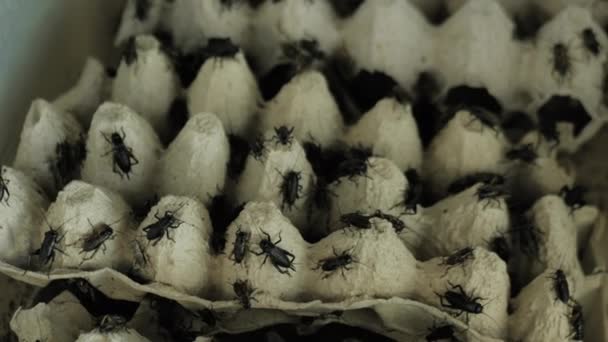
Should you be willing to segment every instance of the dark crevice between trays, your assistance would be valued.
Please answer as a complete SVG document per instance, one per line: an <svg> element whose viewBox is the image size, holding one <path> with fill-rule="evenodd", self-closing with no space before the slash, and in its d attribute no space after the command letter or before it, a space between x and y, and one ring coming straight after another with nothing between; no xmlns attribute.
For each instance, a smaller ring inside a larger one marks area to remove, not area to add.
<svg viewBox="0 0 608 342"><path fill-rule="evenodd" d="M375 341L380 342L393 340L384 336L361 328L344 325L336 323L331 323L320 328L314 333L307 335L300 335L296 325L285 324L272 326L251 332L231 335L229 334L218 334L213 337L220 342L260 341L310 341L314 340L325 341L343 341L351 339L358 341Z"/></svg>
<svg viewBox="0 0 608 342"><path fill-rule="evenodd" d="M182 53L173 49L170 55L174 65L177 74L183 87L188 89L198 74L200 69L207 59L212 58L234 58L235 56L240 50L238 46L232 42L230 38L216 37L212 37L207 40L207 45L200 47L189 53Z"/></svg>
<svg viewBox="0 0 608 342"><path fill-rule="evenodd" d="M73 180L80 179L82 165L87 155L86 142L86 136L83 132L78 139L73 141L65 140L55 145L55 156L49 163L49 170L53 178L53 184L54 188L52 192L48 194L50 199L55 199L58 192L62 190L65 186Z"/></svg>
<svg viewBox="0 0 608 342"><path fill-rule="evenodd" d="M209 213L212 224L213 230L209 244L212 252L216 255L224 253L226 246L226 233L229 226L238 216L247 203L242 203L236 205L230 202L225 194L219 194L214 197L209 208Z"/></svg>
<svg viewBox="0 0 608 342"><path fill-rule="evenodd" d="M438 125L438 120L441 116L441 111L436 101L436 99L439 94L441 87L439 81L434 73L430 71L425 71L420 73L416 82L413 90L415 97L412 106L412 113L416 121L420 138L424 147L428 146L436 132Z"/></svg>
<svg viewBox="0 0 608 342"><path fill-rule="evenodd" d="M574 135L578 136L585 127L591 120L591 117L588 113L585 108L579 100L569 96L553 96L538 109L538 118L541 131L546 132L548 131L555 132L557 123L560 122L565 122L573 124L574 128Z"/></svg>
<svg viewBox="0 0 608 342"><path fill-rule="evenodd" d="M444 111L441 116L438 123L437 132L441 130L454 116L459 110L467 110L485 125L493 128L491 129L499 129L502 122L502 106L495 96L490 94L486 88L480 87L471 87L464 85L459 85L448 90L443 100L443 105Z"/></svg>
<svg viewBox="0 0 608 342"><path fill-rule="evenodd" d="M514 15L512 19L515 25L513 33L513 37L518 40L532 40L537 35L538 31L550 18L547 14L543 13L536 5L529 5L527 9Z"/></svg>
<svg viewBox="0 0 608 342"><path fill-rule="evenodd" d="M352 16L359 8L364 1L365 0L329 0L330 4L331 4L334 11L338 16L342 18L346 18Z"/></svg>
<svg viewBox="0 0 608 342"><path fill-rule="evenodd" d="M329 90L336 102L345 122L348 124L354 122L360 118L362 114L361 109L350 93L348 87L348 81L344 69L347 67L339 60L334 59L327 63L322 71L327 81Z"/></svg>
<svg viewBox="0 0 608 342"><path fill-rule="evenodd" d="M485 87L472 87L464 85L460 85L449 89L443 101L446 106L452 108L464 107L475 108L480 108L495 113L501 113L502 107L499 101L492 95L489 92Z"/></svg>
<svg viewBox="0 0 608 342"><path fill-rule="evenodd" d="M269 101L277 95L283 86L289 82L298 72L298 67L293 63L283 63L274 67L259 79L259 88L265 101Z"/></svg>
<svg viewBox="0 0 608 342"><path fill-rule="evenodd" d="M109 314L118 315L129 319L133 316L139 305L139 303L128 301L112 299L94 287L86 280L82 278L54 280L37 292L33 300L33 305L40 303L48 303L63 292L68 291L76 297L84 308L93 316L98 317Z"/></svg>
<svg viewBox="0 0 608 342"><path fill-rule="evenodd" d="M439 5L437 9L432 13L429 13L427 17L430 23L436 26L439 26L443 24L450 16L450 14L447 7L446 2L442 1Z"/></svg>
<svg viewBox="0 0 608 342"><path fill-rule="evenodd" d="M151 0L135 0L134 4L135 8L135 18L139 20L140 21L144 21L148 19L149 13L152 5Z"/></svg>
<svg viewBox="0 0 608 342"><path fill-rule="evenodd" d="M161 198L155 193L147 198L143 204L132 207L131 216L136 222L141 223L146 217L149 213L152 208L157 205Z"/></svg>
<svg viewBox="0 0 608 342"><path fill-rule="evenodd" d="M317 40L313 39L303 39L295 41L287 42L281 45L282 54L281 58L284 62L277 65L259 78L259 86L264 100L267 101L273 98L279 93L283 86L293 79L297 74L307 70L316 69L321 69L321 65L325 63L326 57L326 53L321 49Z"/></svg>
<svg viewBox="0 0 608 342"><path fill-rule="evenodd" d="M164 142L166 146L173 141L186 124L190 116L189 109L188 110L187 98L179 97L174 99L170 107L166 117L169 134L168 135L167 141Z"/></svg>
<svg viewBox="0 0 608 342"><path fill-rule="evenodd" d="M199 310L190 310L171 300L152 295L147 295L152 307L158 312L159 323L171 336L176 342L191 342L198 336L214 335L214 341L309 341L315 339L319 339L323 341L343 341L350 338L354 338L358 341L391 341L391 339L364 329L335 323L331 323L313 330L307 333L303 333L301 327L305 330L313 324L323 320L340 319L344 312L339 311L311 316L301 316L298 323L294 316L288 320L296 323L280 323L247 332L232 334L222 332L214 334L221 330L222 321L226 319L231 320L231 314L217 312L210 308Z"/></svg>
<svg viewBox="0 0 608 342"><path fill-rule="evenodd" d="M328 81L330 90L335 99L344 118L346 124L352 124L358 121L364 114L375 106L378 101L384 98L394 98L400 102L412 102L412 97L390 76L380 71L370 71L362 69L356 73L353 70L353 63L346 57L331 59L323 71Z"/></svg>
<svg viewBox="0 0 608 342"><path fill-rule="evenodd" d="M362 113L369 111L378 101L386 97L397 96L395 89L398 85L394 79L385 73L378 71L361 70L349 83L349 90L352 96L360 108Z"/></svg>
<svg viewBox="0 0 608 342"><path fill-rule="evenodd" d="M505 119L502 124L503 131L511 143L518 143L525 135L531 131L536 129L536 124L529 114L522 112L510 112L505 115Z"/></svg>
<svg viewBox="0 0 608 342"><path fill-rule="evenodd" d="M248 141L241 137L237 135L233 134L229 134L228 138L230 146L230 158L227 167L227 173L230 178L236 181L242 172L243 172L247 158L250 152L250 145Z"/></svg>

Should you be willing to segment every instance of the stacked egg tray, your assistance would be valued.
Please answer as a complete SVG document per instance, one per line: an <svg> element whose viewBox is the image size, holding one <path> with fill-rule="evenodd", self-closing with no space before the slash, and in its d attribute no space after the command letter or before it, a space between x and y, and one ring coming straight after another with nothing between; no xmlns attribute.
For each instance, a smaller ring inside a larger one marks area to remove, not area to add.
<svg viewBox="0 0 608 342"><path fill-rule="evenodd" d="M601 236L597 207L586 203L569 156L598 131L605 118L603 81L608 39L587 8L566 7L525 40L516 37L523 31L496 1L472 0L463 4L440 24L432 24L418 7L406 1L185 1L128 1L115 41L123 53L117 68L107 68L93 58L87 61L78 84L51 103L37 98L27 114L13 167L3 167L0 180L0 271L17 280L43 287L35 306L17 310L10 325L21 340L96 340L100 334L118 340L193 340L220 333L239 333L279 324L295 324L303 335L331 323L362 327L397 340L546 341L583 340L584 314L602 315L588 294L598 289L583 270L597 269L598 262L584 253L591 237ZM603 338L594 325L595 341Z"/></svg>

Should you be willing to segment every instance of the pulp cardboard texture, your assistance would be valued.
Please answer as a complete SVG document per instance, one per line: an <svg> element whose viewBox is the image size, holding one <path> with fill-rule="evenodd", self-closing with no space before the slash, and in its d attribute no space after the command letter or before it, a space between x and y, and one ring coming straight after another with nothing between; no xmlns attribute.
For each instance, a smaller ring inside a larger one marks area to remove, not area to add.
<svg viewBox="0 0 608 342"><path fill-rule="evenodd" d="M200 113L191 117L189 121L170 145L160 160L156 184L158 188L157 193L162 194L172 194L196 197L208 206L213 197L222 192L224 185L227 165L230 155L230 148L227 137L221 122L216 115L208 113ZM201 177L201 170L205 170L205 175ZM144 172L150 172L152 169L143 169Z"/></svg>
<svg viewBox="0 0 608 342"><path fill-rule="evenodd" d="M235 197L236 203L245 203L251 201L273 201L291 221L295 225L306 235L307 230L317 228L308 225L309 213L307 209L310 205L312 200L311 196L306 195L312 192L316 182L316 178L304 150L298 141L294 139L291 143L284 145L274 138L274 130L266 132L263 139L269 142L261 157L255 158L252 153L248 155L244 169L235 188ZM290 204L284 203L284 186L285 178L295 171L298 181L297 195L294 202Z"/></svg>
<svg viewBox="0 0 608 342"><path fill-rule="evenodd" d="M506 313L509 290L509 281L505 264L496 254L477 248L471 251L471 261L453 265L443 257L418 262L401 241L389 221L372 219L373 229L360 231L354 226L334 232L312 246L302 239L299 232L272 202L250 202L228 229L226 253L211 257L206 247L210 238L210 221L201 203L193 199L168 196L163 198L150 212L137 231L136 247L118 249L108 257L129 260L140 251L143 255L135 257L135 272L140 278L153 282L148 285L137 284L122 274L107 268L98 271L74 273L70 268L82 266L67 261L79 250L65 248L70 254L56 252L49 265L53 272L38 273L3 264L1 270L8 275L35 285L43 285L54 279L83 277L109 297L126 300L140 300L146 292L173 299L187 307L202 309L206 307L228 311L235 309L235 301L226 301L234 296L231 284L245 278L255 290L253 308L291 310L304 309L330 311L340 304L355 306L361 301L383 298L387 301L413 299L442 308L447 291L461 291L469 296L487 300L483 308L484 315L458 315L458 319L468 321L471 332L477 330L488 336L506 338ZM101 212L103 202L84 194L103 190L75 181L66 187L49 209L47 223L63 234L60 242L69 247L90 234L88 230L78 232L89 212ZM292 266L282 269L258 251L266 238L294 256ZM173 212L179 221L177 226L169 228L159 236L147 237L149 224L169 211ZM342 270L321 270L324 260L346 251L355 261L349 268ZM250 249L241 262L236 262L232 251L237 233L244 231L250 235ZM110 250L114 244L130 242L128 227L107 243ZM102 250L96 260L101 264L114 265ZM572 236L572 247L561 246L549 250L575 251L576 239ZM561 201L558 197L545 196L536 205L542 207L544 202ZM573 294L580 283L571 281ZM542 218L543 210L532 210ZM452 320L446 313L440 320ZM124 205L114 210L124 213ZM91 258L85 255L82 259L90 262ZM109 192L108 197L118 196ZM112 203L121 203L116 198ZM77 199L79 204L70 203Z"/></svg>
<svg viewBox="0 0 608 342"><path fill-rule="evenodd" d="M448 322L463 330L472 339L478 341L499 341L496 339L485 337L471 329L466 330L466 325L436 308L416 301L395 297L387 299L367 299L330 303L324 303L319 300L304 303L286 302L274 299L254 305L252 310L242 311L240 305L234 301L210 301L197 297L184 294L165 286L159 284L143 285L135 283L124 275L110 269L89 272L67 273L59 275L34 274L30 272L25 277L21 269L2 263L0 269L3 273L21 281L37 286L44 286L54 279L65 279L75 277L87 279L90 283L112 298L135 301L141 301L147 292L174 300L190 309L199 309L212 308L216 311L237 314L219 325L222 331L235 333L248 331L280 323L295 323L299 321L299 317L322 313L328 313L338 310L346 310L345 314L335 321L345 324L362 327L386 334L400 340L420 338L427 332L426 327L432 326L434 322ZM410 325L406 322L417 322Z"/></svg>
<svg viewBox="0 0 608 342"><path fill-rule="evenodd" d="M317 71L306 71L296 76L286 85L285 85L275 97L267 103L263 109L265 113L261 118L260 130L267 131L282 125L295 126L294 136L303 142L311 142L325 147L333 145L339 136L336 132L342 133L344 126L343 120L337 105L329 90L325 77Z"/></svg>
<svg viewBox="0 0 608 342"><path fill-rule="evenodd" d="M232 22L217 22L217 26L209 27L211 13L207 7L218 8L221 0L213 0L208 3L203 1L179 1L166 6L164 17L155 27L169 30L176 38L177 46L190 51L193 42L216 36L229 37L235 42L250 42L251 46L243 44L244 49L257 60L262 74L281 61L281 44L305 39L316 39L322 52L328 55L341 53L353 60L355 70L381 71L392 77L406 90L412 89L420 72L430 70L436 72L441 82L439 94L443 95L452 87L464 84L473 87L485 87L508 110L519 110L534 114L552 95L568 95L579 99L592 118L592 122L565 149L574 150L598 131L606 116L606 108L602 103L601 77L606 56L602 54L591 60L585 49L577 47L582 45L580 32L588 27L593 29L601 45L605 45L608 41L600 26L593 20L592 13L588 8L567 6L541 27L535 41L518 41L513 38L514 22L497 1L481 0L468 1L439 26L433 26L412 3L404 1L387 0L363 2L353 15L339 20L324 1L303 2L294 0L277 2L266 1L252 13L246 3L236 3L229 9L216 13L221 17L231 16ZM559 76L553 69L553 46L560 42L568 46L568 54L572 59L572 71ZM125 29L119 42L139 32L135 31L127 33ZM123 27L129 26L136 19L125 17ZM238 29L244 26L252 29Z"/></svg>
<svg viewBox="0 0 608 342"><path fill-rule="evenodd" d="M135 51L130 52L137 56L133 62L124 59L119 66L112 87L111 100L129 107L143 116L154 128L161 138L166 141L169 131L166 118L166 114L179 91L179 82L170 59L161 49L161 44L152 36L143 35L138 37L132 42L133 46L129 47Z"/></svg>
<svg viewBox="0 0 608 342"><path fill-rule="evenodd" d="M11 329L17 333L21 341L34 341L38 340L61 341L67 341L76 340L81 333L91 330L94 326L94 320L80 303L78 299L68 292L63 292L48 303L39 303L29 309L19 309L15 312L11 321Z"/></svg>
<svg viewBox="0 0 608 342"><path fill-rule="evenodd" d="M221 121L227 133L246 137L252 129L252 121L262 97L259 91L255 77L249 68L243 53L239 51L234 59L208 59L202 66L187 92L189 113L196 113L208 112L216 114Z"/></svg>
<svg viewBox="0 0 608 342"><path fill-rule="evenodd" d="M86 144L87 156L82 167L82 179L88 182L101 185L110 189L117 191L131 203L143 203L148 199L139 196L153 187L154 181L153 177L157 168L161 150L161 142L151 125L144 119L127 106L110 102L104 102L97 110L94 115L90 126ZM114 134L118 135L126 147L130 149L133 156L137 156L135 160L128 160L132 167L131 172L114 172L119 166L113 156L116 146L108 141L112 141Z"/></svg>
<svg viewBox="0 0 608 342"><path fill-rule="evenodd" d="M50 171L52 161L57 152L56 148L58 144L63 143L75 144L81 139L84 132L77 120L71 114L62 112L43 99L38 99L32 102L25 120L20 139L14 164L16 168L31 176L34 181L50 193L58 191L63 185L59 183L53 172Z"/></svg>
<svg viewBox="0 0 608 342"><path fill-rule="evenodd" d="M385 157L393 161L402 170L415 169L419 170L422 165L422 159L423 153L417 126L411 111L411 106L402 104L395 99L387 98L377 102L375 106L366 113L362 117L357 123L348 129L343 138L348 145L353 147L364 146L372 146L374 155Z"/></svg>

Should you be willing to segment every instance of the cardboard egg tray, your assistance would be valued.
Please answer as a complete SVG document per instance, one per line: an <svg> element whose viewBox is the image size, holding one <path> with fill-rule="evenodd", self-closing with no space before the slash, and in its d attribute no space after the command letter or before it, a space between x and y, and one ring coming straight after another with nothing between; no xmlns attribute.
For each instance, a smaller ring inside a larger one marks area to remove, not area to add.
<svg viewBox="0 0 608 342"><path fill-rule="evenodd" d="M191 311L210 309L222 316L217 325L197 331L202 335L243 332L283 323L302 325L303 317L314 317L312 328L332 322L365 328L398 340L425 340L435 326L450 324L462 340L572 340L568 304L551 299L554 270L565 269L573 299L583 304L587 337L601 342L605 312L598 308L606 257L598 247L605 238L604 217L594 205L573 209L558 195L564 185L571 187L599 168L584 143L594 139L605 119L604 89L606 35L588 8L566 7L540 27L534 39L518 40L514 36L515 23L498 1L473 0L447 8L454 12L440 25L432 25L421 10L408 1L365 1L351 14L341 18L327 1L266 1L256 6L242 1L155 1L142 14L137 1L128 1L116 39L125 52L113 78L97 60L89 59L76 86L52 102L35 99L25 121L14 167L2 169L8 190L0 205L3 245L0 273L40 288L56 280L84 279L107 297L139 303L155 296L171 300ZM420 121L408 100L389 89L371 106L358 106L359 121L345 126L344 106L325 71L331 57L349 64L349 75L383 74L405 93L414 94L422 72L438 80L432 101L450 98L450 90L466 87L489 92L502 112L525 111L542 127L546 120L556 123L558 145L535 129L514 143L466 108L455 113L424 148L419 136ZM475 172L504 173L517 200L534 204L525 214L540 232L538 258L529 260L515 238L509 245L520 249L507 264L497 255L492 240L519 231L505 197L482 198L483 184L475 184L451 194L449 185ZM327 185L335 197L326 207L315 208L312 194L322 178L306 147L314 143L322 148L370 146L374 157L365 159L366 171L356 175L342 174ZM186 88L173 58L158 32L170 32L174 49L185 54L195 52L209 38L229 38L238 46L226 56L205 59ZM234 204L248 203L227 227L224 253L213 252L213 200L223 195ZM279 65L291 63L301 69L269 100L256 84ZM483 315L465 313L444 306L446 293L460 289L485 304ZM417 169L436 203L410 207L403 196L417 186L408 170ZM235 176L229 164L236 153L235 136L250 144L261 139L264 145L259 155L250 151ZM326 57L304 65L285 50L304 41L316 41L316 51ZM114 234L99 250L84 251L83 242L101 221L110 226ZM54 259L34 268L47 232L58 229ZM505 158L505 152L533 143L537 153L534 164ZM295 257L286 266L264 252L263 241L268 241ZM241 263L234 260L237 235L244 232L250 237L248 252ZM190 118L181 129L165 124L165 116L177 107ZM341 255L352 256L351 268L323 270L324 262ZM174 226L155 233L153 224L169 212L176 215ZM129 214L156 195L161 201L145 211L141 222ZM246 281L252 290L248 305L233 289L237 281ZM590 29L602 50L596 54L584 45L583 31ZM450 266L450 257L471 246L472 260ZM512 314L507 314L511 285L523 289ZM86 146L86 153L69 152L68 165L55 162L61 145L70 152ZM343 220L348 212L365 216L369 229ZM571 166L558 159L558 153L581 150ZM292 171L299 177L294 190L284 190L284 179ZM556 45L564 47L570 60L560 67L555 54ZM127 147L121 151L127 162L116 161L115 133ZM571 112L558 117L552 103L569 104ZM294 127L285 143L277 130L280 126ZM527 313L526 303L536 295L540 308ZM601 187L589 191L594 203L602 203ZM14 328L20 337L26 324L15 321Z"/></svg>

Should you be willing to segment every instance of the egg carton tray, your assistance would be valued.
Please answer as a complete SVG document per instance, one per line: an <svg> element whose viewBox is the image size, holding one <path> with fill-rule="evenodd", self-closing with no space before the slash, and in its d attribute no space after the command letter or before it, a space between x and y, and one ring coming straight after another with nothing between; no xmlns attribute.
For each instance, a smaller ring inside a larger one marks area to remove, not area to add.
<svg viewBox="0 0 608 342"><path fill-rule="evenodd" d="M142 21L137 18L133 1L127 8L115 42L122 43L137 33L170 32L176 46L185 51L193 51L201 42L214 37L228 37L243 48L254 63L259 74L264 75L279 64L290 62L284 50L295 52L302 48L296 42L315 41L316 52L304 57L337 56L347 61L349 73L371 83L380 74L386 75L408 92L416 94L421 74L429 73L437 79L434 92L426 96L444 97L456 87L466 86L485 90L496 99L498 108L508 111L524 111L535 117L546 111L558 121L580 120L574 126L575 136L570 144L562 144L563 148L573 150L595 133L605 118L603 98L604 53L588 51L589 38L600 47L605 45L605 33L592 17L592 12L600 22L604 20L606 5L596 1L578 2L581 7L565 5L559 1L449 1L442 5L452 14L439 25L431 24L414 2L428 12L439 11L440 2L402 1L355 1L348 4L334 2L348 14L346 18L336 15L329 1L298 2L292 1L262 2L253 8L244 1L233 1L228 7L220 1L167 3L162 1L151 1L148 16ZM536 11L540 20L554 14L536 33L533 39L519 40L516 34L521 26L513 23L528 22ZM588 117L565 114L560 118L555 106L574 112L583 107ZM571 98L581 103L570 103L559 96ZM557 45L564 52L555 54ZM514 20L505 12L505 8L512 13Z"/></svg>
<svg viewBox="0 0 608 342"><path fill-rule="evenodd" d="M349 18L338 18L327 1L262 2L257 8L243 2L150 1L145 14L136 1L128 2L116 42L124 45L123 58L114 76L93 58L88 61L77 85L53 102L34 100L24 124L14 168L3 168L3 242L1 272L39 287L59 279L84 279L108 297L139 302L151 294L176 301L189 310L213 309L231 317L200 333L237 332L284 322L301 322L301 316L324 314L319 325L331 320L371 329L400 340L424 340L431 328L442 322L460 329L456 334L474 340L517 338L573 339L568 306L555 301L552 281L556 269L565 270L573 295L589 314L593 299L601 289L601 274L588 275L606 268L598 248L586 248L581 268L577 251L604 234L603 219L595 206L583 205L570 210L568 197L552 196L575 186L575 167L558 158L558 152L573 152L594 135L603 122L603 83L605 54L586 49L582 33L589 28L602 48L607 38L586 9L567 7L541 28L534 42L513 39L513 22L496 1L469 1L439 26L432 26L417 8L404 1L366 1ZM555 137L533 129L513 145L498 128L475 109L456 110L424 150L412 107L399 91L414 93L420 74L429 73L440 82L433 99L449 98L449 90L463 86L488 90L498 104L489 110L538 112L533 121L557 121ZM346 127L341 113L346 108L324 72L327 61L311 62L305 45L313 40L317 54L351 60L353 74L383 74L402 89L391 87L366 103L354 104L357 122ZM540 233L538 258L530 261L518 240L504 237L518 232L503 195L483 195L488 186L466 178L480 172L504 174L517 202L535 203L525 215ZM295 65L297 73L270 99L259 91L257 81L285 63ZM444 306L447 293L461 290L486 302L481 315L467 314ZM568 98L568 103L579 101L585 113L546 119L541 109L556 95ZM314 150L338 147L366 156L334 161L314 159ZM572 70L557 72L551 54L560 43L573 54ZM426 207L407 200L422 186L415 170L421 171L425 188L437 202ZM492 251L499 237L516 250L508 266ZM507 315L510 281L521 290L511 315ZM222 199L237 204L249 202L240 213L220 212ZM49 269L28 270L37 247L52 244L61 250L40 248L33 259ZM190 116L183 128L166 125L167 112L174 119ZM330 201L320 203L316 190L326 180ZM181 63L199 55L207 57L194 62L194 76ZM153 225L167 215L176 218L166 228ZM100 229L112 233L106 240L90 241ZM245 238L250 245L242 259L237 249ZM239 296L234 284L242 282L251 291ZM217 227L226 228L226 241L216 240ZM472 245L465 262L450 263ZM143 209L143 222L136 222L129 213ZM534 301L542 308L530 315L526 308ZM170 32L174 46L169 48L161 32ZM216 37L208 45L199 51L195 43ZM155 206L147 205L155 193L163 197ZM217 216L236 220L216 225ZM48 196L58 196L48 211ZM324 173L334 168L338 173L329 177ZM588 325L601 336L594 321ZM345 310L338 318L328 314ZM534 161L525 161L530 150Z"/></svg>
<svg viewBox="0 0 608 342"><path fill-rule="evenodd" d="M471 249L461 266L450 261L455 256L435 258L419 263L401 241L392 223L373 220L374 229L362 231L354 226L338 230L313 245L308 245L275 205L269 202L250 202L228 229L227 245L235 247L215 257L209 253L211 233L210 218L201 203L188 197L165 196L136 230L123 215L129 211L119 196L109 191L76 181L64 188L41 221L54 228L30 237L34 247L56 230L62 232L59 250L51 250L48 272L35 272L1 263L0 270L11 277L40 287L61 279L85 279L96 289L111 298L139 302L148 294L170 299L191 310L210 310L230 317L218 327L214 326L200 332L212 333L221 328L233 333L249 329L254 321L259 326L295 321L296 317L312 313L327 314L338 311L372 309L379 318L369 321L369 314L362 317L339 316L340 322L359 326L363 319L366 323L362 325L400 339L419 339L429 327L441 322L451 322L467 339L486 340L476 330L503 339L509 322L511 334L525 320L530 320L527 310L517 311L507 319L509 280L505 264L497 255L482 248ZM559 327L561 336L568 336L567 306L554 305L552 272L542 271L547 265L540 265L539 274L516 299L524 304L534 298L553 315L567 319ZM558 222L569 219L569 210L558 196L546 196L533 208L542 236L548 236L541 249L564 239L564 234L575 232L575 227L562 227L546 221L547 217L562 212ZM482 298L491 298L483 308L484 315L458 318L468 323L468 327L441 310L448 290L460 285ZM112 227L114 236L88 252L84 244L98 228L86 225L97 222L96 218L120 217ZM158 215L174 211L179 224L152 241L146 230ZM539 258L548 263L559 262L569 275L579 273L577 255L570 255L572 265L567 268L566 253L560 253L556 262L554 252L549 251ZM261 253L269 242L280 248L273 250L294 257L288 264L281 264L270 254ZM267 321L241 317L241 311L280 310L278 315L268 314ZM342 269L325 267L327 260L344 254L354 260ZM239 260L237 246L240 233L246 233L249 251ZM587 286L580 274L570 280L571 291L577 293ZM403 318L417 315L420 321L416 325L404 323ZM246 296L240 295L235 284L246 284ZM563 249L576 252L576 246L564 244ZM477 201L470 191L465 197ZM576 235L567 238L575 244ZM94 271L73 271L77 268ZM456 259L463 257L459 250ZM141 282L136 282L125 272Z"/></svg>

